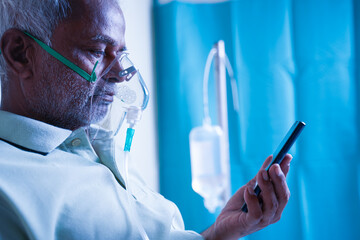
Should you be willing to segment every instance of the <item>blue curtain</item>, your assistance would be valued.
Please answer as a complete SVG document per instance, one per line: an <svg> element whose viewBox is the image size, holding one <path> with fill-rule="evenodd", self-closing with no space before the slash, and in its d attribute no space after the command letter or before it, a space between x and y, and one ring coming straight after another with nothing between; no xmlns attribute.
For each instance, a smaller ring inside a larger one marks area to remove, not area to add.
<svg viewBox="0 0 360 240"><path fill-rule="evenodd" d="M360 162L359 133L360 27L360 2L356 0L236 0L219 3L198 4L173 1L167 4L154 3L155 24L157 88L160 170L160 190L163 195L177 204L182 212L186 228L201 231L211 225L216 218L216 214L209 214L203 205L202 199L191 188L191 177L188 134L192 128L202 124L202 76L207 55L213 44L220 39L225 40L226 50L234 69L238 85L240 112L236 113L233 109L231 91L228 91L231 176L233 192L253 177L266 157L272 153L295 120L302 120L308 125L291 151L294 157L288 179L291 197L281 220L277 223L245 239L329 239L360 239ZM211 100L209 105L215 107L215 100Z"/></svg>

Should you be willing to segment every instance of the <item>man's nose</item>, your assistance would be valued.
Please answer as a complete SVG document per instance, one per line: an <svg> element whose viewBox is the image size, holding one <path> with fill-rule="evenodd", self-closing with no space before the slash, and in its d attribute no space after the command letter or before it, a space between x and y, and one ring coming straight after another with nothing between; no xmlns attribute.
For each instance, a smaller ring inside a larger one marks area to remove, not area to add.
<svg viewBox="0 0 360 240"><path fill-rule="evenodd" d="M105 79L111 82L122 82L126 80L126 77L121 75L120 73L124 71L124 69L121 65L119 61L114 62L116 63L110 64L112 65L110 69L107 69L107 71L104 76Z"/></svg>
<svg viewBox="0 0 360 240"><path fill-rule="evenodd" d="M133 66L131 66L125 69L120 72L119 73L119 77L124 77L126 81L130 81L130 80L137 72L136 68Z"/></svg>
<svg viewBox="0 0 360 240"><path fill-rule="evenodd" d="M120 61L118 61L110 67L112 68L105 74L105 78L109 81L113 82L117 82L130 81L130 80L137 72L136 68L134 66L130 66L126 68L121 65Z"/></svg>

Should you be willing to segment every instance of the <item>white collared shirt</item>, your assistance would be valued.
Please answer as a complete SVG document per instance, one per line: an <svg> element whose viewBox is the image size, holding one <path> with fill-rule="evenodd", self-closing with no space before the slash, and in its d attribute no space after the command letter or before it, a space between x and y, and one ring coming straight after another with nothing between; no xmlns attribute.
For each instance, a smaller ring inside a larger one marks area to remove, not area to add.
<svg viewBox="0 0 360 240"><path fill-rule="evenodd" d="M87 135L83 129L79 129L73 132L38 121L0 110L0 239L37 239L41 240L64 239L69 240L78 239L141 239L138 228L135 224L130 210L126 191L123 186L124 182L119 165L123 155L122 151L115 147L113 140L89 142ZM191 231L185 231L183 221L179 211L175 204L165 199L159 194L152 191L136 178L130 178L136 209L141 223L150 239L162 240L169 239L204 239L198 234Z"/></svg>

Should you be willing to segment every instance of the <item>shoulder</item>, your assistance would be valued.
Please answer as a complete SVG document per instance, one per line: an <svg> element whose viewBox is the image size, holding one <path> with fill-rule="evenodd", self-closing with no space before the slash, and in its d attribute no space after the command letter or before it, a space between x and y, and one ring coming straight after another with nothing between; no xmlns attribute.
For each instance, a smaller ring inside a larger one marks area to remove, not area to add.
<svg viewBox="0 0 360 240"><path fill-rule="evenodd" d="M1 225L0 232L0 239L28 239L25 229L22 223L23 222L20 216L16 213L17 211L11 207L11 204L9 204L5 196L0 192L0 227Z"/></svg>

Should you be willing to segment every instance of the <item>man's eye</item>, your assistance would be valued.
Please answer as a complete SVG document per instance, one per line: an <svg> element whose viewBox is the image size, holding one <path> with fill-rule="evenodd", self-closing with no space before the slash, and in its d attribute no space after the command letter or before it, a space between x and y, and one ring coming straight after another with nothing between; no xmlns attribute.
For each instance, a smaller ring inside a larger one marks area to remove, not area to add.
<svg viewBox="0 0 360 240"><path fill-rule="evenodd" d="M105 56L105 52L101 50L90 50L89 52L94 56L99 58Z"/></svg>

